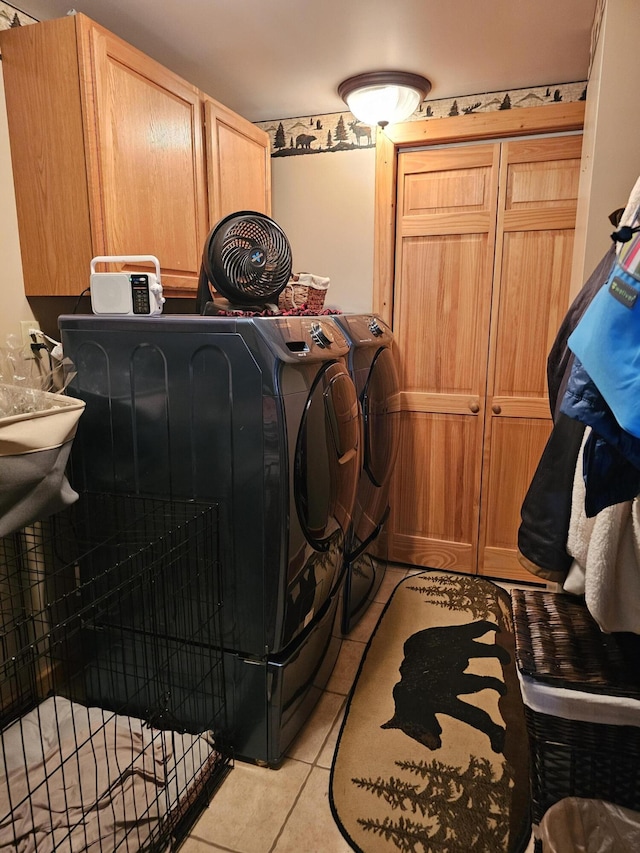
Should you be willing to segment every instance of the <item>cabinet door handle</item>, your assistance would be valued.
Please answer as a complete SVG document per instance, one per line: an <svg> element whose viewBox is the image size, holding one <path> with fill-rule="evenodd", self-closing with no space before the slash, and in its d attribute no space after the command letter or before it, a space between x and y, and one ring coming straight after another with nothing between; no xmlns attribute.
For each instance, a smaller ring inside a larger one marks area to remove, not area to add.
<svg viewBox="0 0 640 853"><path fill-rule="evenodd" d="M474 414L476 414L479 412L480 408L479 404L476 402L471 402L470 404L469 402L469 407L470 411Z"/></svg>
<svg viewBox="0 0 640 853"><path fill-rule="evenodd" d="M492 412L498 416L501 412L501 406L497 404L493 404L495 405L492 405Z"/></svg>

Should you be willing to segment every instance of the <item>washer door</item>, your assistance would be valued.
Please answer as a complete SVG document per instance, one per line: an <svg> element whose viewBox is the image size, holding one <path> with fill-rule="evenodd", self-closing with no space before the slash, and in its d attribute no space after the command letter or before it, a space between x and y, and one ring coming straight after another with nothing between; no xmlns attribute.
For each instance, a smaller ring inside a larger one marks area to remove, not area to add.
<svg viewBox="0 0 640 853"><path fill-rule="evenodd" d="M314 381L304 410L297 442L294 471L295 502L299 520L305 536L314 549L321 551L328 550L331 541L339 531L345 532L351 520L357 487L361 459L360 452L360 419L356 390L346 368L338 361L325 364Z"/></svg>
<svg viewBox="0 0 640 853"><path fill-rule="evenodd" d="M392 352L387 346L379 350L374 357L366 383L362 392L361 399L364 423L364 468L374 485L380 487L388 482L396 459L398 447L398 415L390 407L394 402L399 390L399 381Z"/></svg>

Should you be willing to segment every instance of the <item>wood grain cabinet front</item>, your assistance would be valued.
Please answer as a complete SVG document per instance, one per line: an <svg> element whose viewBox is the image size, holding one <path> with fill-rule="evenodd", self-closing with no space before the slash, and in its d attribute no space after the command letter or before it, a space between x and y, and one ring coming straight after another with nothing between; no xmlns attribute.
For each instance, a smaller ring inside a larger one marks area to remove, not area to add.
<svg viewBox="0 0 640 853"><path fill-rule="evenodd" d="M581 135L520 139L401 152L398 159L396 269L393 322L401 370L401 443L392 494L389 532L390 558L395 561L517 580L532 580L517 559L517 536L522 502L552 426L546 383L546 357L567 308L581 156Z"/></svg>
<svg viewBox="0 0 640 853"><path fill-rule="evenodd" d="M222 218L232 213L243 210L251 210L270 215L271 208L270 155L270 139L267 133L211 98L204 96L204 109L209 221L212 227Z"/></svg>
<svg viewBox="0 0 640 853"><path fill-rule="evenodd" d="M225 181L244 170L241 162L223 163L223 158L247 156L246 149L208 146L213 160L206 163L204 117L206 96L195 87L80 13L0 33L5 90L26 295L77 295L88 286L90 259L99 255L155 255L160 261L163 285L169 296L195 294L202 250L216 205L208 203L208 197L225 198ZM263 157L259 164L247 167L253 179L266 186L267 160ZM219 109L244 128L254 126L220 105ZM269 203L268 189L264 189L265 208Z"/></svg>

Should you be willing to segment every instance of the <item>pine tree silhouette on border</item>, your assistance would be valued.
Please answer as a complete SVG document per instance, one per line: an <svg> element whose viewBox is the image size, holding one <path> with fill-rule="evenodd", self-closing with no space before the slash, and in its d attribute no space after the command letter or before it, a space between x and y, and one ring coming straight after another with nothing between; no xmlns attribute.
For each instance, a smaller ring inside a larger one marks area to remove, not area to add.
<svg viewBox="0 0 640 853"><path fill-rule="evenodd" d="M486 618L487 613L493 614L499 623L501 615L504 619L506 615L500 606L495 594L495 590L491 589L484 593L478 583L478 578L471 577L441 577L432 584L419 586L415 585L408 585L407 589L419 592L425 596L426 603L430 603L436 606L453 610L468 610L475 619Z"/></svg>
<svg viewBox="0 0 640 853"><path fill-rule="evenodd" d="M393 811L409 811L414 815L420 814L427 822L420 823L403 816L396 821L387 816L382 821L374 818L359 818L358 822L364 830L384 837L405 853L411 853L419 842L426 853L447 853L456 851L477 849L497 851L507 848L509 832L509 812L510 792L514 783L511 768L505 762L501 778L495 779L492 765L487 759L471 756L467 770L437 761L430 762L396 761L396 767L426 780L424 787L393 777L389 779L351 779L355 785L386 801ZM486 825L479 827L477 817L487 815Z"/></svg>

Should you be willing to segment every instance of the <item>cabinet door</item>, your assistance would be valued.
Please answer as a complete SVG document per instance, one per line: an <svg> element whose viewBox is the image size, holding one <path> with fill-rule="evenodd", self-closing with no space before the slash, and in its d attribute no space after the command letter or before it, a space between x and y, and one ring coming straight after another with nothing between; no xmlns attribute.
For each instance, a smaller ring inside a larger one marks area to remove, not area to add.
<svg viewBox="0 0 640 853"><path fill-rule="evenodd" d="M53 295L79 295L88 285L93 252L90 209L87 191L83 116L80 94L75 15L46 22L0 31L0 42L25 291L28 296Z"/></svg>
<svg viewBox="0 0 640 853"><path fill-rule="evenodd" d="M552 426L546 383L546 359L568 305L581 152L582 135L572 136L508 142L502 144L497 237L490 343L490 364L488 377L480 539L479 573L503 577L532 579L517 562L517 534L522 503Z"/></svg>
<svg viewBox="0 0 640 853"><path fill-rule="evenodd" d="M159 258L165 290L178 292L195 291L206 232L206 205L200 97L198 90L157 63L84 17L79 17L79 30L88 166L94 249L96 255L152 254Z"/></svg>
<svg viewBox="0 0 640 853"><path fill-rule="evenodd" d="M484 409L496 219L499 144L481 145L400 154L398 166L398 203L396 275L393 324L400 364L400 430L399 453L390 496L389 555L392 560L474 573L476 567Z"/></svg>
<svg viewBox="0 0 640 853"><path fill-rule="evenodd" d="M207 175L210 229L214 227L219 220L229 214L243 210L252 210L271 215L270 142L268 134L212 99L206 98L204 103L207 165Z"/></svg>

